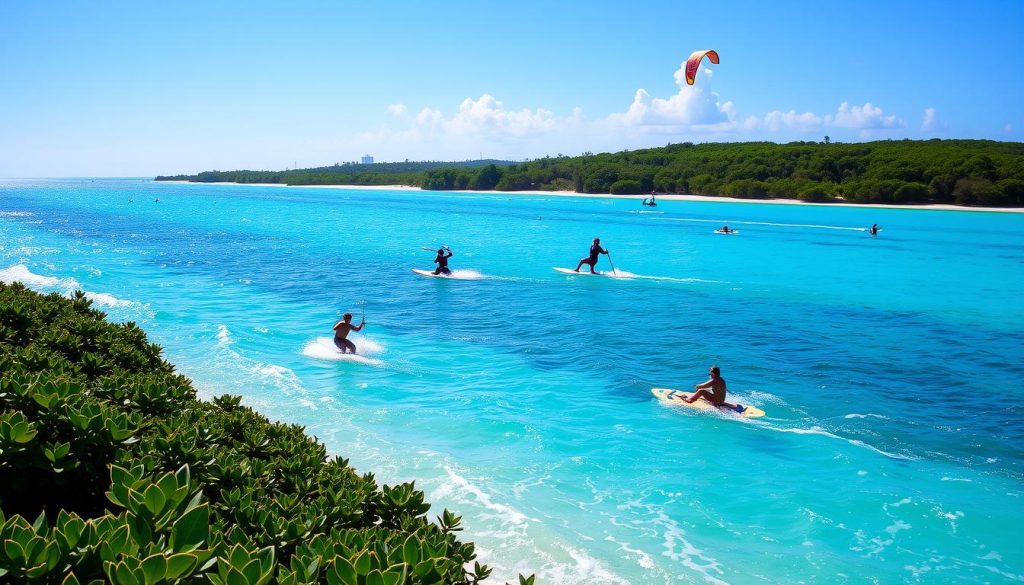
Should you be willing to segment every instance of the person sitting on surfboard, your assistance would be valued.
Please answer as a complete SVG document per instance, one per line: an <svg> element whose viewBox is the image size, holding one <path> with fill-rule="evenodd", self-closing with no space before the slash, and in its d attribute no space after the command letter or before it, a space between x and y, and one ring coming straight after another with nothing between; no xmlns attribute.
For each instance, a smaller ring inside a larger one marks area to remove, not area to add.
<svg viewBox="0 0 1024 585"><path fill-rule="evenodd" d="M355 343L346 338L350 331L361 331L365 324L365 319L357 326L351 325L352 317L352 313L345 313L342 320L336 323L333 328L335 334L334 343L343 354L348 350L353 354L357 353Z"/></svg>
<svg viewBox="0 0 1024 585"><path fill-rule="evenodd" d="M730 228L726 225L722 227L721 230L724 233L729 233L731 232Z"/></svg>
<svg viewBox="0 0 1024 585"><path fill-rule="evenodd" d="M718 366L714 365L709 368L710 379L703 383L695 385L695 392L685 402L693 404L697 400L704 398L716 406L724 406L727 392L725 379L720 376L720 370ZM707 391L710 387L711 392Z"/></svg>
<svg viewBox="0 0 1024 585"><path fill-rule="evenodd" d="M432 273L436 275L442 274L449 275L452 273L448 267L448 258L453 256L451 250L446 248L439 248L434 263L438 264L437 269ZM447 250L447 256L445 253Z"/></svg>
<svg viewBox="0 0 1024 585"><path fill-rule="evenodd" d="M594 269L598 259L599 254L608 254L608 250L601 247L599 238L594 238L592 246L590 247L589 256L581 259L574 271L579 272L582 265L587 263L590 267L590 272L593 274L597 274Z"/></svg>

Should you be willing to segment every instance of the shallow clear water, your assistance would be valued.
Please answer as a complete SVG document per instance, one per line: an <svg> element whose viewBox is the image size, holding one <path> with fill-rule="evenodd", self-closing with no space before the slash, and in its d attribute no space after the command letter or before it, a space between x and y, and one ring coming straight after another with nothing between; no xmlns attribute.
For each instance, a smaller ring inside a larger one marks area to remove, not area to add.
<svg viewBox="0 0 1024 585"><path fill-rule="evenodd" d="M632 200L521 195L399 192L219 185L157 184L144 179L0 181L0 280L25 282L40 291L84 289L113 319L137 321L206 396L232 392L271 418L302 424L331 449L388 484L413 479L434 505L432 516L447 507L465 516L466 532L501 583L521 570L549 583L1003 582L1024 581L1024 550L1017 535L1024 516L1024 303L1024 214L665 201L652 214ZM720 365L734 400L762 407L767 417L749 420L664 406L650 399L651 386L691 388L713 363ZM565 276L554 266L572 267L597 235L626 279ZM341 361L330 344L331 326L344 310L359 314L364 300L368 328L354 338L364 356ZM450 244L460 279L423 278L410 269L429 268L438 245ZM741 233L731 237L712 233L725 222ZM874 222L885 230L875 239L863 229Z"/></svg>

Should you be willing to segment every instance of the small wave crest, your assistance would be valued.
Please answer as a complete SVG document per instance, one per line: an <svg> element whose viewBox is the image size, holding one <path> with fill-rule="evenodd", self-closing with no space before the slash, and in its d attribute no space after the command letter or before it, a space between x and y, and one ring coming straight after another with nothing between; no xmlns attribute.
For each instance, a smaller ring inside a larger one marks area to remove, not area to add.
<svg viewBox="0 0 1024 585"><path fill-rule="evenodd" d="M889 458L900 460L914 460L915 458L905 455L886 451L857 439L850 439L836 434L817 426L813 426L809 428L782 428L769 426L768 428L777 432L798 434L801 435L818 435L844 441L852 445L870 450Z"/></svg>
<svg viewBox="0 0 1024 585"><path fill-rule="evenodd" d="M0 271L0 281L9 284L19 282L27 286L45 288L67 288L71 286L78 288L78 283L73 279L61 279L49 276L39 275L32 272L23 264L16 264Z"/></svg>
<svg viewBox="0 0 1024 585"><path fill-rule="evenodd" d="M25 264L16 264L0 271L0 282L11 284L17 282L37 290L59 292L65 296L70 296L76 291L82 290L87 298L96 305L115 308L138 307L138 303L128 300L121 299L111 294L107 293L85 291L79 282L71 277L61 278L33 273Z"/></svg>
<svg viewBox="0 0 1024 585"><path fill-rule="evenodd" d="M110 307L129 307L135 304L131 301L120 299L108 293L102 293L86 292L85 296L95 304Z"/></svg>

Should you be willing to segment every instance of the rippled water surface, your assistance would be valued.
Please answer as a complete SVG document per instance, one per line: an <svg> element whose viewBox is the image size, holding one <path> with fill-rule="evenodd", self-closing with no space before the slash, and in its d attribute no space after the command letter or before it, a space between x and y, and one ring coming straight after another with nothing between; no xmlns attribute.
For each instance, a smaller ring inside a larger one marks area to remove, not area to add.
<svg viewBox="0 0 1024 585"><path fill-rule="evenodd" d="M460 513L483 561L495 567L494 583L533 571L546 583L1018 582L1023 580L1024 460L1024 218L1022 214L663 201L653 213L632 200L525 195L411 192L153 183L147 180L0 180L0 280L24 282L40 291L83 289L112 319L138 321L205 396L234 393L271 418L299 423L358 468L388 483L415 479L439 513L444 506ZM714 362L722 368L734 400L759 406L768 416L751 420L664 406L651 399L651 386L691 388ZM598 235L623 279L565 276L552 267L572 267ZM354 337L362 355L342 360L330 344L331 326L344 310L360 317L364 307L368 327ZM410 269L432 267L432 247L449 244L459 279L423 278ZM726 223L741 233L727 237L712 232ZM876 239L863 229L874 222L884 227Z"/></svg>

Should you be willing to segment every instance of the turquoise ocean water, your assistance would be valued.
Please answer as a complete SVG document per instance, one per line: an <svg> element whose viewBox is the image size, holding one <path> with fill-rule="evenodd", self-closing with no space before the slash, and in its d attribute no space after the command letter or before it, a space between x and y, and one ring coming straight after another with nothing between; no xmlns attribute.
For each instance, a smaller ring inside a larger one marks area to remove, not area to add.
<svg viewBox="0 0 1024 585"><path fill-rule="evenodd" d="M1024 582L1024 302L1024 214L665 201L652 213L634 200L526 195L373 191L221 185L160 184L144 180L0 180L0 278L47 291L85 290L114 320L136 320L205 397L232 392L271 418L300 424L359 469L388 484L415 479L438 513L445 507L465 516L466 533L500 583L523 571L555 584ZM763 408L768 416L753 421L665 406L651 399L651 386L691 388L713 363L721 366L733 399ZM597 235L626 279L564 276L551 267L573 267ZM353 336L364 356L342 360L333 351L331 326L344 310L359 316L364 300L367 329ZM439 244L451 245L457 280L423 278L409 270L429 267ZM712 233L725 222L741 233L731 237ZM885 230L875 239L864 230L874 222Z"/></svg>

